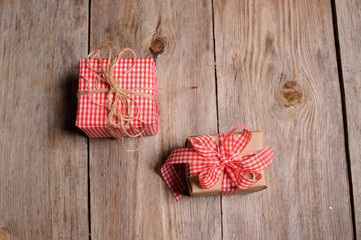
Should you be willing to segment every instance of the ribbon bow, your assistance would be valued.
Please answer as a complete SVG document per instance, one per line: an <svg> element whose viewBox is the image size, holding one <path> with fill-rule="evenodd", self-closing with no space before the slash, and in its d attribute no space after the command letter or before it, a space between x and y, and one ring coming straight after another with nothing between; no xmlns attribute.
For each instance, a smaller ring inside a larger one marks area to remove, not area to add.
<svg viewBox="0 0 361 240"><path fill-rule="evenodd" d="M178 202L181 198L185 188L174 167L173 164L191 164L189 176L199 175L199 182L201 187L207 189L213 187L217 182L223 172L222 186L220 195L233 194L237 188L241 189L245 189L257 183L262 177L261 170L265 169L272 163L273 153L271 148L267 147L257 152L250 153L245 155L240 155L251 139L252 135L247 129L242 126L238 126L233 129L227 134L218 134L220 145L218 145L214 138L208 135L199 136L190 140L193 148L183 148L174 150L170 155L161 169L161 174ZM234 132L239 129L244 129L236 140L234 136ZM250 173L254 176L251 178L247 177Z"/></svg>

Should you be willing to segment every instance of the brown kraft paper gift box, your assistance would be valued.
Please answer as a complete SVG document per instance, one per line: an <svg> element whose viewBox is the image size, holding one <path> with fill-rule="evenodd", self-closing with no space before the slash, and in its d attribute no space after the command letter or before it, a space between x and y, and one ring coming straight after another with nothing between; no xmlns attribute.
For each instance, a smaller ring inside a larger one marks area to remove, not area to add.
<svg viewBox="0 0 361 240"><path fill-rule="evenodd" d="M219 195L221 191L221 186L223 175L222 174L216 184L212 187L208 189L202 189L199 185L198 175L187 178L187 185L191 196L204 196ZM252 137L250 141L241 154L242 155L248 154L248 153L260 151L266 147L265 137L265 133L262 131L252 131ZM255 184L246 189L242 190L237 188L234 194L239 194L255 192L263 190L268 187L267 176L267 172L265 168L264 170L260 171L262 178ZM192 147L190 140L195 137L188 137L186 147ZM218 135L211 135L216 141L219 146ZM235 138L238 137L239 133L235 133ZM251 173L249 176L252 177Z"/></svg>

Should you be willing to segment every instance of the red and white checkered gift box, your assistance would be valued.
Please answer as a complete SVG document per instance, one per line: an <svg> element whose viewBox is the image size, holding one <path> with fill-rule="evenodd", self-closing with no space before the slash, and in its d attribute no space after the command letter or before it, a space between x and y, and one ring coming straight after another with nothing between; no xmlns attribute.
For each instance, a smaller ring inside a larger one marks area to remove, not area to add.
<svg viewBox="0 0 361 240"><path fill-rule="evenodd" d="M118 78L134 65L134 58L121 58L114 70L114 79L118 79L118 84L121 89L136 89L135 91L152 95L156 97L158 93L156 89L157 85L156 68L153 59L149 58L136 58L136 63L134 68L119 79ZM90 138L111 137L113 136L109 130L107 124L107 108L93 102L93 98L98 103L105 105L107 104L107 92L98 92L80 96L78 98L78 110L76 122L76 126L85 132ZM131 123L134 128L129 125L126 132L131 135L136 135L140 132L144 131L141 135L156 135L158 132L158 116L157 105L152 99L135 95L131 95L134 100L128 99L134 115L139 111L139 117L141 121L137 119L133 119ZM88 82L82 77L79 78L79 91L86 91L98 89L104 89L108 88L107 84L96 79L96 75L90 70L87 64L87 59L80 59L80 76L84 76ZM109 59L95 59L89 59L90 66L97 71L101 71L101 65L99 61L102 61L103 66L106 70ZM118 101L117 105L118 109L115 113L119 114L119 110L125 115L122 102ZM119 128L114 129L121 137L127 135ZM115 117L115 123L120 124L121 120ZM151 89L138 89L139 88L153 88Z"/></svg>

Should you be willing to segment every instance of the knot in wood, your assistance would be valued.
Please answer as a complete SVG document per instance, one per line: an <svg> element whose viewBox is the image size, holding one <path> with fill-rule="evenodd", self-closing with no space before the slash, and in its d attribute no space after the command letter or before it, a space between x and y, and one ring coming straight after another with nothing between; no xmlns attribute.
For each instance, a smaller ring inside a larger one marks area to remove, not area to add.
<svg viewBox="0 0 361 240"><path fill-rule="evenodd" d="M152 39L151 44L149 49L155 59L159 54L163 53L166 46L166 40L163 38L158 36Z"/></svg>
<svg viewBox="0 0 361 240"><path fill-rule="evenodd" d="M304 95L301 87L296 80L289 80L281 83L281 88L280 90L281 98L286 107L296 106L300 104L302 102L303 96Z"/></svg>

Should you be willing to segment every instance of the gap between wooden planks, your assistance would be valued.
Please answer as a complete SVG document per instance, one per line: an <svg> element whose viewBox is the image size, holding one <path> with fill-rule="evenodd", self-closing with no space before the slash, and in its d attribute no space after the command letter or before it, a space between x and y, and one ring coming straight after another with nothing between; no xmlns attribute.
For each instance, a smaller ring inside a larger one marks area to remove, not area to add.
<svg viewBox="0 0 361 240"><path fill-rule="evenodd" d="M360 72L361 66L360 62L361 50L361 32L358 26L361 24L361 18L360 14L361 8L359 1L338 1L333 1L335 22L335 32L338 42L339 49L338 56L341 82L343 87L344 95L344 114L345 130L348 134L347 144L349 161L350 177L350 181L352 184L353 190L352 194L354 206L355 230L357 239L361 239L361 183L360 176L361 163L360 159L361 151L361 134L360 113L361 97L360 93L361 85L361 77Z"/></svg>

